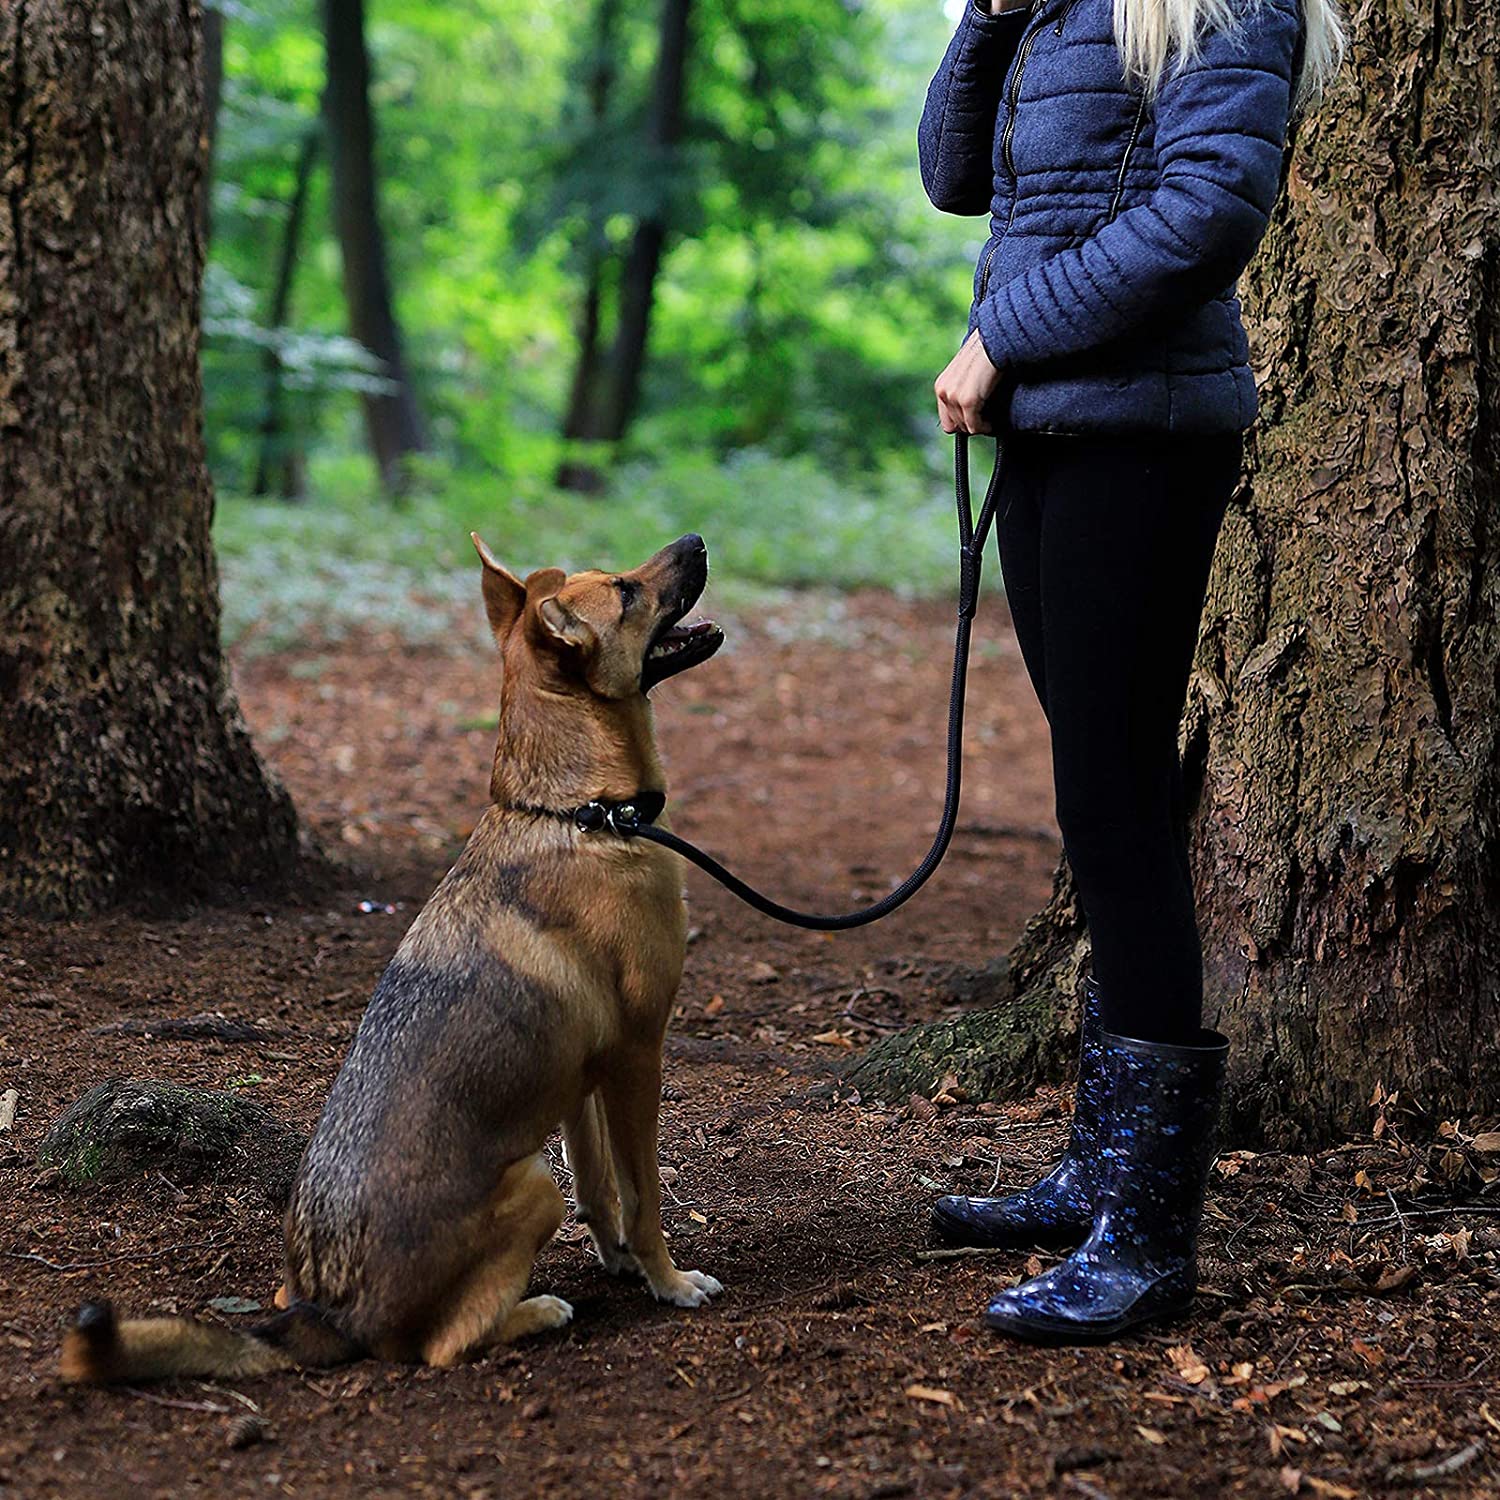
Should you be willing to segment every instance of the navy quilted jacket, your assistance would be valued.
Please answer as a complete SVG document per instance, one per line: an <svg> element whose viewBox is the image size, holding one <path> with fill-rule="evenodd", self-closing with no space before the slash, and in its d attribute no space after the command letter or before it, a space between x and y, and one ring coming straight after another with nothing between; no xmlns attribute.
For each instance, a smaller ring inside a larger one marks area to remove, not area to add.
<svg viewBox="0 0 1500 1500"><path fill-rule="evenodd" d="M1252 424L1257 397L1235 285L1262 237L1279 188L1294 71L1300 66L1301 22L1298 0L1233 0L1242 24L1207 37L1192 67L1168 74L1154 100L1127 85L1113 35L1113 0L1035 0L1030 8L990 15L970 1L928 95L918 136L924 186L936 207L958 214L990 213L990 235L976 268L971 322L1003 379L989 412L1000 428L1071 432L1233 432Z"/></svg>

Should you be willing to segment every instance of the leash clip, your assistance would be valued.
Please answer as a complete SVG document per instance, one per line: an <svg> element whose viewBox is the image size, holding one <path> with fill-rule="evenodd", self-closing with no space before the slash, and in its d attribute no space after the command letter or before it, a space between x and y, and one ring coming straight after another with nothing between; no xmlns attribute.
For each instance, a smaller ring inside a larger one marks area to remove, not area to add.
<svg viewBox="0 0 1500 1500"><path fill-rule="evenodd" d="M577 828L584 833L592 833L602 831L610 823L610 814L603 804L597 801L592 801L579 807L574 814L574 821Z"/></svg>
<svg viewBox="0 0 1500 1500"><path fill-rule="evenodd" d="M640 824L640 814L638 808L632 803L615 804L606 814L609 826L612 830L623 837L629 838L635 834Z"/></svg>
<svg viewBox="0 0 1500 1500"><path fill-rule="evenodd" d="M636 834L642 822L641 812L634 802L611 803L595 800L580 806L574 813L574 823L579 830L587 834L602 832L607 829L624 838L630 838Z"/></svg>

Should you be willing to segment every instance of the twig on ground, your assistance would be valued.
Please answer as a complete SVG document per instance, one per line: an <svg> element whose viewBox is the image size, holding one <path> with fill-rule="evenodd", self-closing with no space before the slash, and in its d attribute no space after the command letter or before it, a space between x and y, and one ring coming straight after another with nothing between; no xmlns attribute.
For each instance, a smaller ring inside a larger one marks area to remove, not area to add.
<svg viewBox="0 0 1500 1500"><path fill-rule="evenodd" d="M0 1256L13 1259L38 1263L51 1270L58 1272L70 1272L79 1270L104 1268L128 1262L152 1259L182 1251L204 1249L223 1244L218 1239L169 1245L148 1251L129 1252L118 1256L90 1261L56 1263L32 1252L0 1251Z"/></svg>
<svg viewBox="0 0 1500 1500"><path fill-rule="evenodd" d="M123 1393L160 1406L181 1410L203 1412L218 1414L228 1414L232 1408L217 1402L184 1400L166 1397L137 1388L125 1387Z"/></svg>
<svg viewBox="0 0 1500 1500"><path fill-rule="evenodd" d="M1466 1466L1486 1450L1483 1440L1476 1440L1444 1458L1433 1463L1413 1466L1394 1466L1387 1471L1387 1477L1395 1482L1414 1483L1450 1476Z"/></svg>
<svg viewBox="0 0 1500 1500"><path fill-rule="evenodd" d="M1307 1336L1308 1330L1304 1328L1298 1334L1291 1347L1278 1363L1272 1374L1272 1381L1279 1379L1282 1372L1298 1351Z"/></svg>
<svg viewBox="0 0 1500 1500"><path fill-rule="evenodd" d="M990 1247L953 1247L915 1251L913 1258L918 1262L939 1262L971 1257L990 1257L1016 1254L1016 1250Z"/></svg>

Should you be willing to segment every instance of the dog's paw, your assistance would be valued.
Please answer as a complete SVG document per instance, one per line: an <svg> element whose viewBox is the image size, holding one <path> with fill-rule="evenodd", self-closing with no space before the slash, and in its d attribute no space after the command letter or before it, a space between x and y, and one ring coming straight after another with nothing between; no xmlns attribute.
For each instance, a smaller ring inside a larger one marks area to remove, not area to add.
<svg viewBox="0 0 1500 1500"><path fill-rule="evenodd" d="M699 1270L679 1272L672 1280L660 1287L653 1286L652 1290L657 1299L683 1308L696 1308L706 1305L710 1299L722 1293L724 1286L715 1278Z"/></svg>
<svg viewBox="0 0 1500 1500"><path fill-rule="evenodd" d="M540 1295L527 1300L532 1309L538 1330L559 1328L568 1325L574 1318L574 1307L565 1300L551 1295Z"/></svg>

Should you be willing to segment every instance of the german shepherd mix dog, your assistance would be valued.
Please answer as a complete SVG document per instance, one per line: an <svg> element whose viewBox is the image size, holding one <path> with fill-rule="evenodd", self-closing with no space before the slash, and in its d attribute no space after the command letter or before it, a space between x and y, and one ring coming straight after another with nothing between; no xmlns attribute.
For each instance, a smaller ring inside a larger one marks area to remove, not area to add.
<svg viewBox="0 0 1500 1500"><path fill-rule="evenodd" d="M413 924L381 977L299 1168L285 1220L285 1279L275 1317L243 1332L180 1318L117 1321L108 1303L87 1304L65 1335L60 1372L70 1382L114 1382L178 1376L232 1376L341 1363L364 1356L448 1366L487 1347L568 1323L573 1309L555 1296L523 1297L535 1258L562 1222L565 1202L540 1152L560 1124L576 1187L577 1210L607 1271L642 1275L657 1300L697 1308L723 1289L712 1276L675 1267L661 1231L657 1139L664 1034L684 963L686 923L678 857L650 842L582 831L570 813L593 800L659 802L665 787L646 694L656 684L713 656L724 638L713 623L680 624L707 582L705 543L689 534L626 574L542 569L519 581L478 540L488 620L504 662L491 800L462 854Z"/></svg>

